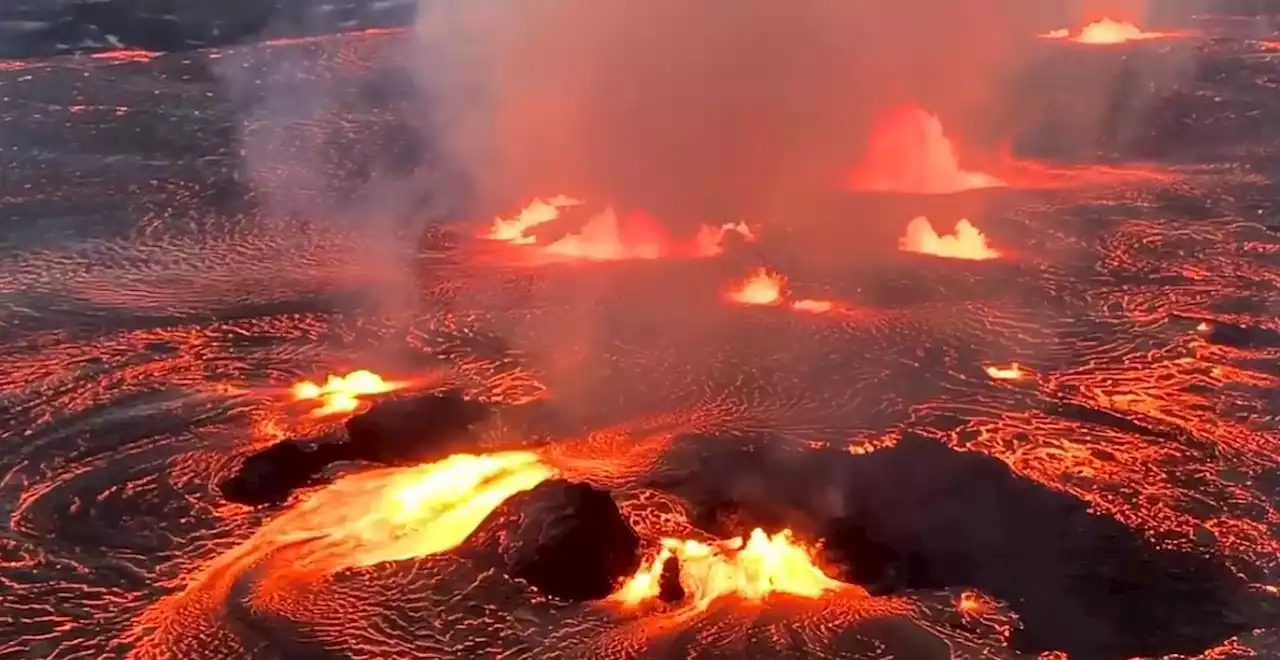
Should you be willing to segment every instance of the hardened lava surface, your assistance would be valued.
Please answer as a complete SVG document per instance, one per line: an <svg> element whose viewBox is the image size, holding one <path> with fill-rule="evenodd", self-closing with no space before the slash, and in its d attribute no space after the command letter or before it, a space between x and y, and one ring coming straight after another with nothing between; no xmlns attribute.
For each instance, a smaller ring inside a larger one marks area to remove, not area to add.
<svg viewBox="0 0 1280 660"><path fill-rule="evenodd" d="M361 367L412 380L448 368L473 395L506 404L540 401L555 411L526 431L553 440L549 452L569 475L610 489L642 538L695 535L682 499L650 485L700 459L687 442L663 457L675 437L766 437L792 448L861 453L891 444L906 430L1005 462L1016 475L1079 499L1157 545L1218 558L1262 597L1280 586L1280 433L1278 429L1280 230L1274 207L1280 59L1261 45L1224 35L1198 56L1210 65L1185 93L1201 100L1180 124L1179 140L1212 142L1184 160L1166 153L1157 176L1040 192L1002 193L979 224L1008 255L992 262L952 261L896 252L893 238L867 258L833 259L843 240L856 247L857 199L823 202L819 222L777 218L754 247L714 259L528 268L472 259L471 227L449 226L423 242L413 220L437 213L423 166L406 124L420 104L391 65L396 36L376 34L138 59L55 59L6 65L0 76L4 134L0 240L0 508L6 525L0 535L0 656L21 658L456 657L1006 657L1017 608L956 591L922 590L868 599L783 600L762 609L720 608L678 622L622 611L606 603L554 603L485 563L495 533L484 530L456 552L346 571L315 581L272 580L272 557L225 558L284 509L250 509L225 503L216 489L244 456L280 438L332 431L281 405L290 382ZM798 295L841 302L841 315L725 305L722 287L762 259L788 275ZM1199 651L1218 658L1275 653L1277 631L1257 626ZM325 100L301 110L270 106L282 73L296 81L321 81ZM1025 373L1019 380L993 380L983 369L1015 362ZM805 246L824 245L825 258L810 258Z"/></svg>

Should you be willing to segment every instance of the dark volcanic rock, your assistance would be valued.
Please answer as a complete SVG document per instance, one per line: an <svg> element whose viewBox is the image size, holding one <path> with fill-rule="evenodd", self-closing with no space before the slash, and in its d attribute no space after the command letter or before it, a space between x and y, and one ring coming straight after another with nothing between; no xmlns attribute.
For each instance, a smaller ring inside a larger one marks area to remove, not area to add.
<svg viewBox="0 0 1280 660"><path fill-rule="evenodd" d="M877 590L975 588L1011 604L1024 624L1011 638L1016 651L1031 653L1060 649L1075 657L1102 658L1195 654L1262 624L1270 605L1219 559L1163 549L1116 520L1090 512L1086 502L1014 474L1003 462L981 453L956 451L937 441L907 434L893 447L860 455L837 451L771 452L755 447L716 453L705 436L692 441L707 454L694 473L662 486L692 501L696 522L750 521L768 523L797 510L795 529L800 537L820 538L829 561L844 568L843 578ZM831 488L840 488L839 502L832 502Z"/></svg>
<svg viewBox="0 0 1280 660"><path fill-rule="evenodd" d="M237 472L218 486L223 496L228 501L253 506L283 504L295 490L319 484L325 480L323 474L328 465L348 459L349 447L339 443L322 443L318 444L286 441L274 445L247 457Z"/></svg>
<svg viewBox="0 0 1280 660"><path fill-rule="evenodd" d="M488 419L492 411L489 405L465 398L460 391L453 390L442 393L419 397L391 400L378 403L365 412L354 416L345 423L348 441L353 447L355 459L390 465L410 465L437 460L466 449L471 439L470 431L473 426Z"/></svg>
<svg viewBox="0 0 1280 660"><path fill-rule="evenodd" d="M359 461L391 466L421 464L442 459L452 454L475 451L471 426L489 418L491 410L488 405L466 399L457 390L444 393L378 402L367 411L349 419L346 424L348 438L344 441L319 443L295 441L283 441L247 457L237 472L218 486L223 496L228 501L254 506L282 504L298 489L323 484L327 479L324 471L333 463Z"/></svg>
<svg viewBox="0 0 1280 660"><path fill-rule="evenodd" d="M580 601L602 599L611 594L620 583L640 567L640 539L624 518L609 493L583 483L556 480L547 482L528 492L513 498L506 504L519 512L519 520L504 549L510 576L524 580L543 593L558 599Z"/></svg>

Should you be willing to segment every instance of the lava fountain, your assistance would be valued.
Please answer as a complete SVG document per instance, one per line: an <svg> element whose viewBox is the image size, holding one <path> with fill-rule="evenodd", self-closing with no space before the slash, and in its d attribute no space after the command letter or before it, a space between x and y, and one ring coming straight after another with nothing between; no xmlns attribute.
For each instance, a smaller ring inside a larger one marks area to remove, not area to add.
<svg viewBox="0 0 1280 660"><path fill-rule="evenodd" d="M1130 22L1116 21L1109 18L1103 18L1087 25L1074 35L1067 29L1058 29L1039 35L1043 38L1069 41L1075 43L1089 45L1111 45L1177 36L1173 32L1147 32Z"/></svg>
<svg viewBox="0 0 1280 660"><path fill-rule="evenodd" d="M742 305L776 305L782 301L782 289L786 282L786 278L765 268L759 268L746 278L729 289L726 295L729 300Z"/></svg>
<svg viewBox="0 0 1280 660"><path fill-rule="evenodd" d="M755 240L755 236L745 223L728 223L717 226L703 225L691 239L674 240L659 222L648 214L638 210L622 214L608 207L593 215L577 230L548 243L532 231L562 218L564 210L583 205L580 200L564 196L536 199L509 218L496 218L481 236L486 239L528 249L529 263L603 262L634 260L650 260L671 257L695 258L715 256L723 251L725 237L733 232L746 240Z"/></svg>
<svg viewBox="0 0 1280 660"><path fill-rule="evenodd" d="M948 258L974 260L988 260L998 258L1001 254L989 246L986 238L968 219L962 219L957 223L953 234L941 235L936 232L927 218L922 216L914 219L908 224L906 234L900 241L899 246L900 250Z"/></svg>
<svg viewBox="0 0 1280 660"><path fill-rule="evenodd" d="M1006 182L992 175L963 168L955 144L946 134L938 116L915 106L904 106L881 114L873 123L865 154L848 181L848 188L859 191L940 194L1007 186Z"/></svg>
<svg viewBox="0 0 1280 660"><path fill-rule="evenodd" d="M357 370L343 376L329 375L324 385L306 380L294 385L291 390L294 399L298 401L319 401L321 405L310 412L311 416L323 416L347 413L357 410L361 404L360 397L390 392L400 388L401 384L384 380L381 376L366 370Z"/></svg>
<svg viewBox="0 0 1280 660"><path fill-rule="evenodd" d="M762 601L772 594L787 594L815 599L831 591L853 588L828 576L814 563L812 550L793 540L789 529L770 536L758 527L745 539L739 537L711 544L671 538L662 539L660 551L615 593L614 599L626 605L636 605L659 596L664 568L671 559L679 562L679 584L692 609L705 610L716 600L735 596L750 602Z"/></svg>

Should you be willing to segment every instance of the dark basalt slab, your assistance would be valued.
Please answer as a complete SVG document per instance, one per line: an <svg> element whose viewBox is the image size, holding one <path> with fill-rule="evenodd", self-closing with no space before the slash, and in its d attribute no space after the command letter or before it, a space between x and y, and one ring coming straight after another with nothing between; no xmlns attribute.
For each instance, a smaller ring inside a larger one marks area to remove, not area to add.
<svg viewBox="0 0 1280 660"><path fill-rule="evenodd" d="M489 405L465 398L460 391L452 390L441 393L378 402L365 412L354 416L346 422L347 437L339 441L284 441L248 456L234 474L218 486L227 501L254 506L283 504L297 489L319 485L329 481L326 471L332 464L344 462L363 462L389 466L410 466L440 460L452 454L474 451L475 439L472 428L491 417L492 411Z"/></svg>
<svg viewBox="0 0 1280 660"><path fill-rule="evenodd" d="M451 390L439 394L383 401L352 417L345 424L348 440L358 460L390 465L414 465L441 459L473 445L471 428L491 418L492 408L487 404L466 398L461 391Z"/></svg>
<svg viewBox="0 0 1280 660"><path fill-rule="evenodd" d="M1073 657L1116 658L1198 653L1260 625L1276 612L1274 599L1253 592L1223 561L1201 554L1163 549L1116 520L1090 512L1086 502L1014 474L1003 462L981 453L956 451L932 439L907 434L893 447L861 455L822 450L769 452L760 447L786 445L780 439L753 445L739 437L723 444L705 436L690 439L705 452L696 469L655 484L690 500L695 510L695 523L718 535L737 535L752 527L792 527L800 538L819 539L828 563L841 572L839 577L880 592L974 588L1009 603L1024 623L1010 641L1019 652L1065 651Z"/></svg>
<svg viewBox="0 0 1280 660"><path fill-rule="evenodd" d="M597 600L605 598L640 567L640 538L631 527L608 492L583 483L554 479L509 500L503 507L518 513L517 521L503 548L508 575L525 581L539 591L554 598L571 601Z"/></svg>

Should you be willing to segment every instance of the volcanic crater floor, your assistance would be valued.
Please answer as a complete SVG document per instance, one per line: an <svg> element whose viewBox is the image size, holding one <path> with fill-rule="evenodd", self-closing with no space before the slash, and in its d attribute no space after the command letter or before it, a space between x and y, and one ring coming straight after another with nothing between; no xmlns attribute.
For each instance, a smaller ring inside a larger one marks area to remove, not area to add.
<svg viewBox="0 0 1280 660"><path fill-rule="evenodd" d="M831 256L859 241L847 230L825 240L820 222L767 226L758 245L710 259L522 268L471 263L464 248L419 254L412 287L369 223L255 213L226 140L230 102L216 98L206 52L117 64L58 59L0 71L5 120L21 116L31 130L4 138L32 155L14 164L0 208L29 222L0 227L0 400L2 404L0 608L10 625L0 636L0 657L407 657L1004 657L1057 648L1081 657L1267 655L1280 649L1273 598L1280 583L1280 434L1277 430L1280 228L1275 219L1275 136L1251 136L1238 162L1165 162L1162 178L1066 190L993 192L1001 212L982 223L1010 258L974 263L897 252L890 242L855 262ZM567 477L608 490L648 548L660 537L707 538L725 505L764 527L845 513L906 557L906 577L889 593L775 599L762 606L727 602L690 616L552 599L505 575L491 556L522 513L515 498L454 551L354 567L308 580L284 570L311 551L315 536L262 538L314 491L274 507L228 504L217 489L248 456L275 442L337 432L282 403L288 383L364 366L396 378L428 380L448 369L471 396L511 407L484 442L528 439ZM297 129L342 156L323 161L340 181L395 149L394 110L338 106ZM761 260L787 273L794 288L845 304L848 313L810 316L786 308L725 305L722 286ZM377 64L383 37L352 36L304 44L297 75L361 78ZM1215 129L1232 118L1234 100L1276 95L1261 77L1199 83L1223 100L1202 123ZM1094 646L1073 648L1053 631L1071 621ZM313 193L283 171L262 174L300 198ZM983 367L1017 362L1023 378L994 379ZM822 240L831 254L812 259L800 248ZM441 230L470 237L475 226Z"/></svg>

